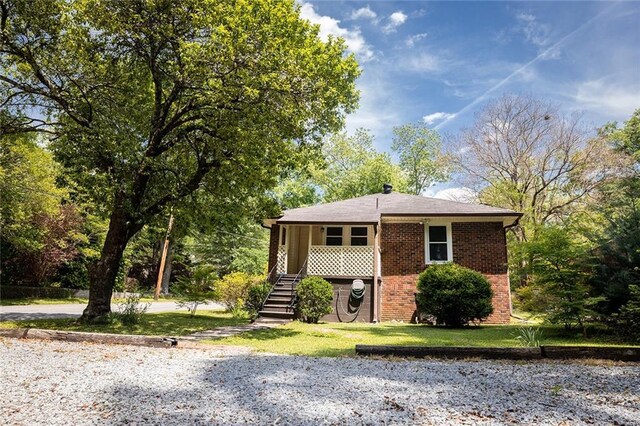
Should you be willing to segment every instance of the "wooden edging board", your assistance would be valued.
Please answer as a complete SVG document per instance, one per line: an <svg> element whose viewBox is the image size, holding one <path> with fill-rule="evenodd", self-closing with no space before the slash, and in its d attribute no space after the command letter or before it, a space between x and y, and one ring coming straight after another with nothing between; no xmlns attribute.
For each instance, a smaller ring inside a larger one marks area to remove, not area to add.
<svg viewBox="0 0 640 426"><path fill-rule="evenodd" d="M370 356L428 357L458 359L467 358L522 360L551 359L602 359L622 361L640 362L640 347L604 347L582 346L549 346L514 348L453 347L396 346L366 345L356 345L355 351L357 355Z"/></svg>
<svg viewBox="0 0 640 426"><path fill-rule="evenodd" d="M27 328L12 329L0 330L0 337L26 338L48 340L56 340L72 342L82 342L132 345L154 347L173 347L178 345L178 339L171 337L136 335L127 335L66 331L51 330Z"/></svg>

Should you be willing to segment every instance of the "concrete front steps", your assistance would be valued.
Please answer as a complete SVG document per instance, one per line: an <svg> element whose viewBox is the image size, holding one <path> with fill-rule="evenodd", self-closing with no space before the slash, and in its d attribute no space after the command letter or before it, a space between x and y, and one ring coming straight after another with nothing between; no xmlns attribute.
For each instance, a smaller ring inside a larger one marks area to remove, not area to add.
<svg viewBox="0 0 640 426"><path fill-rule="evenodd" d="M266 300L259 314L261 320L271 319L278 320L294 320L294 311L293 304L295 300L295 287L303 277L291 274L285 274L280 276Z"/></svg>

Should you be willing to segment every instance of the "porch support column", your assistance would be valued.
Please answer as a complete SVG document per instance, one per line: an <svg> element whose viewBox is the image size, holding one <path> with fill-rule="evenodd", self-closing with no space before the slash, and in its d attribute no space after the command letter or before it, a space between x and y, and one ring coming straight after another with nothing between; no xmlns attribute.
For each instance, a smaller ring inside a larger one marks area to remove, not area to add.
<svg viewBox="0 0 640 426"><path fill-rule="evenodd" d="M373 301L373 321L377 323L379 320L379 307L378 274L378 259L379 241L378 243L379 227L380 223L373 225L374 231L374 249L373 254L374 258L373 267L374 268L373 275L372 293Z"/></svg>
<svg viewBox="0 0 640 426"><path fill-rule="evenodd" d="M289 250L291 235L291 233L288 225L284 225L285 227L285 252L284 267L285 269L284 273L287 274L289 269L288 267L289 257Z"/></svg>
<svg viewBox="0 0 640 426"><path fill-rule="evenodd" d="M308 249L307 253L306 266L305 275L306 275L309 268L309 260L311 252L312 240L313 225L309 225L309 229L308 244Z"/></svg>

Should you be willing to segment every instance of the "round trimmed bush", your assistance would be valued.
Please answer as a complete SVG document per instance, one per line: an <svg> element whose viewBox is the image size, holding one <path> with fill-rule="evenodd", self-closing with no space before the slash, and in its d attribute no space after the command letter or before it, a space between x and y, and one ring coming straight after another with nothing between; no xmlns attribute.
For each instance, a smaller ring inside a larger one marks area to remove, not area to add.
<svg viewBox="0 0 640 426"><path fill-rule="evenodd" d="M435 317L437 324L453 327L461 327L473 321L486 319L493 311L492 300L493 292L490 284L484 275L478 272L453 263L431 265L419 275L417 287L419 291L416 297L418 308L422 313Z"/></svg>
<svg viewBox="0 0 640 426"><path fill-rule="evenodd" d="M297 310L306 323L317 323L321 317L332 312L333 288L331 284L325 280L319 277L306 277L296 286L297 302Z"/></svg>

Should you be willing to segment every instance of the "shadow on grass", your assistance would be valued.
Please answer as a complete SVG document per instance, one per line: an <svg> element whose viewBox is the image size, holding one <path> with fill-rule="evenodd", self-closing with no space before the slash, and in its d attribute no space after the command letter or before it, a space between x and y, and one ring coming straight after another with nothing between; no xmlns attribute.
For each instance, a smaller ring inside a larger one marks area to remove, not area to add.
<svg viewBox="0 0 640 426"><path fill-rule="evenodd" d="M249 320L233 318L230 314L215 312L206 312L192 317L189 313L179 312L145 314L139 323L132 325L124 325L115 320L107 324L82 324L76 319L51 319L20 321L7 321L6 325L15 328L19 327L88 332L123 334L180 336L224 326L231 326L247 324Z"/></svg>

